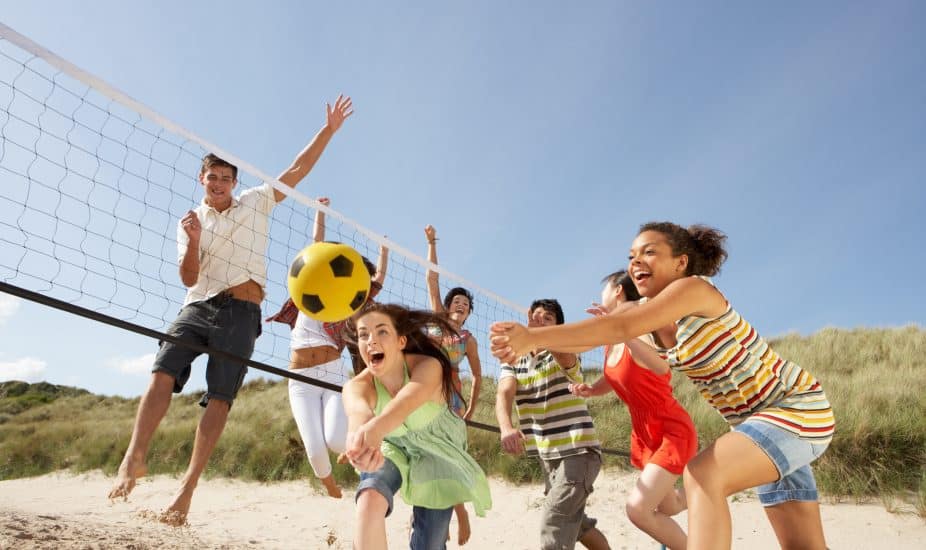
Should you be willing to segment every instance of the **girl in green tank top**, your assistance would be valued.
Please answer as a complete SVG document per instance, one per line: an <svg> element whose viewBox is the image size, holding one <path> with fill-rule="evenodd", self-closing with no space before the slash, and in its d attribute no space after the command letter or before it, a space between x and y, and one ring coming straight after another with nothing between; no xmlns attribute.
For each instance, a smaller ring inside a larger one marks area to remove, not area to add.
<svg viewBox="0 0 926 550"><path fill-rule="evenodd" d="M398 492L414 511L410 545L412 549L445 548L452 506L462 502L472 502L477 514L483 516L492 505L485 473L467 452L465 423L448 406L454 391L450 375L451 363L426 333L428 325L437 325L448 335L454 330L444 319L429 312L411 310L397 305L373 304L356 318L357 341L366 369L346 384L343 391L344 406L348 416L347 457L362 476L356 495L357 507L356 548L386 548L385 518L391 512L393 494Z"/></svg>

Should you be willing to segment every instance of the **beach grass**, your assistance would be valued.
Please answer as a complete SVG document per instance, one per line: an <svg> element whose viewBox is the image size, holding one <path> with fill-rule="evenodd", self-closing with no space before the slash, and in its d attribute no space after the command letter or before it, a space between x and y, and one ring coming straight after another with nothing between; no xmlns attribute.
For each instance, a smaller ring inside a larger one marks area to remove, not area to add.
<svg viewBox="0 0 926 550"><path fill-rule="evenodd" d="M881 500L889 507L912 508L926 518L926 331L916 326L888 329L824 329L810 336L790 335L771 340L776 352L808 369L822 383L836 414L837 432L827 452L814 465L819 489L828 499ZM139 399L99 396L74 388L16 382L0 383L0 479L34 476L65 468L78 472L98 469L114 474L128 443ZM244 385L230 413L228 424L207 468L206 475L261 481L304 479L316 484L290 411L286 382L256 379ZM201 411L198 392L177 395L151 443L148 462L149 473L180 475L186 468ZM469 450L487 472L515 482L537 482L542 478L538 461L501 453L498 434L469 427ZM625 406L611 394L588 402L603 447L625 453L629 445L630 423ZM682 375L673 376L677 398L690 413L698 429L702 448L729 429L720 416L710 408ZM495 381L486 377L474 420L496 426L494 409ZM357 482L357 475L349 465L334 465L334 477L347 487ZM606 467L629 468L625 457L606 455ZM585 376L590 382L600 374L590 368Z"/></svg>

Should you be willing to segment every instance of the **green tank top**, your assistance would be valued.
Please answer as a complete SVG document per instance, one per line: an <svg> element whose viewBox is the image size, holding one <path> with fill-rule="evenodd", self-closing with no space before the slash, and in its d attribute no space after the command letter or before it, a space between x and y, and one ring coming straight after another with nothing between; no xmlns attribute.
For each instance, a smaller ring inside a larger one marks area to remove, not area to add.
<svg viewBox="0 0 926 550"><path fill-rule="evenodd" d="M481 467L467 452L467 440L465 423L444 404L428 401L411 413L402 424L385 437L381 448L384 456L394 463L402 476L401 496L407 504L432 509L444 509L463 502L472 502L477 516L484 516L486 510L491 509L491 498L487 479ZM373 378L377 396L375 414L379 415L393 397L379 381ZM409 380L408 368L405 364L404 378L406 384Z"/></svg>

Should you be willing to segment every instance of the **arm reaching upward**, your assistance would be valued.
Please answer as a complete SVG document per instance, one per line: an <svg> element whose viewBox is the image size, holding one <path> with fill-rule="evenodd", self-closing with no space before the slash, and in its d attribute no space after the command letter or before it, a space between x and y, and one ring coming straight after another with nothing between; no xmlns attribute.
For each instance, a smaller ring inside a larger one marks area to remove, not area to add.
<svg viewBox="0 0 926 550"><path fill-rule="evenodd" d="M426 274L426 278L431 306L432 310L438 313L444 313L445 311L440 295L439 282L439 277L437 272L429 269ZM424 229L428 244L428 261L436 265L438 262L436 248L436 230L433 226L429 224Z"/></svg>
<svg viewBox="0 0 926 550"><path fill-rule="evenodd" d="M325 213L320 209L316 211L313 230L313 242L317 243L325 241ZM326 197L317 198L318 202L326 206L330 206L330 199Z"/></svg>
<svg viewBox="0 0 926 550"><path fill-rule="evenodd" d="M345 120L353 114L352 102L350 97L339 95L333 108L330 104L326 104L326 123L313 138L311 142L299 153L290 166L278 176L279 181L293 189L312 169L324 151L333 136L340 128ZM284 193L274 189L275 201L280 202L287 197Z"/></svg>

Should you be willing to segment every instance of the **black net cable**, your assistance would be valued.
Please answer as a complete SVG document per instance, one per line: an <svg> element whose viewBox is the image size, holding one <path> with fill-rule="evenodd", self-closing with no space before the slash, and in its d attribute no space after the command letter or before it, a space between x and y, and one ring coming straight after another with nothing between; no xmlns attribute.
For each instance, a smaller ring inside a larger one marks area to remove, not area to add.
<svg viewBox="0 0 926 550"><path fill-rule="evenodd" d="M150 329L60 300L0 281L0 291L24 299L131 332L158 340L163 340L203 353L244 364L268 373L310 384L341 393L341 386L318 380L252 360L243 358L223 351L185 341L165 333ZM500 434L500 429L496 426L466 419L467 426ZM602 453L615 456L629 457L629 453L624 451L602 448Z"/></svg>

